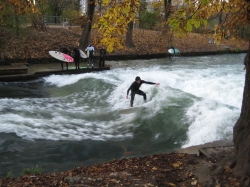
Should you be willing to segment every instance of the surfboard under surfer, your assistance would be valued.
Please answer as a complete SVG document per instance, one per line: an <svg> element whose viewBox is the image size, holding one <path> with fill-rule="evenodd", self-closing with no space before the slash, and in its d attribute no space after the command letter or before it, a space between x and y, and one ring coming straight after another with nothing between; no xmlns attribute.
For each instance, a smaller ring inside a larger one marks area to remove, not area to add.
<svg viewBox="0 0 250 187"><path fill-rule="evenodd" d="M152 84L160 85L160 83L156 83L150 82L143 80L142 81L138 75L135 79L135 80L128 89L127 92L127 94L126 98L128 99L129 92L131 89L131 95L130 106L133 107L133 103L135 95L135 94L142 95L144 99L145 103L147 99L147 98L145 93L139 89L140 87L143 83L148 84L154 85Z"/></svg>

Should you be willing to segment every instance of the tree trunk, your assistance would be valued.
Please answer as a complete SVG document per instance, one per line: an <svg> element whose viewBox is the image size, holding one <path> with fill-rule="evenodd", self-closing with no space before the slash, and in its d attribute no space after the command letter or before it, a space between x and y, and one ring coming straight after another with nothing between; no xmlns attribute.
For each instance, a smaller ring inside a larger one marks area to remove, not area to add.
<svg viewBox="0 0 250 187"><path fill-rule="evenodd" d="M166 24L167 20L170 15L171 7L172 0L164 0L164 25L163 34L165 34L168 30L168 25Z"/></svg>
<svg viewBox="0 0 250 187"><path fill-rule="evenodd" d="M223 21L223 16L221 11L219 14L218 20L219 18L219 25L221 25Z"/></svg>
<svg viewBox="0 0 250 187"><path fill-rule="evenodd" d="M250 66L249 68L250 62L250 52L249 50L244 60L245 68L246 66L245 85L244 89L243 98L241 112L240 116L234 127L233 132L233 139L235 148L235 152L236 164L234 168L234 173L238 176L250 176L250 73L249 75ZM249 42L249 48L250 46L250 40Z"/></svg>
<svg viewBox="0 0 250 187"><path fill-rule="evenodd" d="M95 0L88 0L87 17L87 19L84 25L84 29L81 37L79 43L80 43L80 47L82 48L86 48L88 45L90 41L90 35L92 27L92 23L94 15L95 5Z"/></svg>
<svg viewBox="0 0 250 187"><path fill-rule="evenodd" d="M126 34L126 43L125 43L127 47L131 48L135 46L132 39L133 35L133 22L131 21L128 25L128 30Z"/></svg>
<svg viewBox="0 0 250 187"><path fill-rule="evenodd" d="M17 11L17 7L13 8L15 9L14 13L15 11L15 18L14 16L15 22L16 36L20 36L20 29L19 16Z"/></svg>
<svg viewBox="0 0 250 187"><path fill-rule="evenodd" d="M166 22L168 18L170 15L171 8L172 0L164 0L164 12L165 10L164 21Z"/></svg>

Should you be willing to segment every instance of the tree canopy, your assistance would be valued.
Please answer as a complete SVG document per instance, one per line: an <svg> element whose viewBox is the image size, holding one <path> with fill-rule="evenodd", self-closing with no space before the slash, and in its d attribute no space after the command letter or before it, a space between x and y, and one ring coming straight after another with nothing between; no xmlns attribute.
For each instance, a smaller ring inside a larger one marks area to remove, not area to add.
<svg viewBox="0 0 250 187"><path fill-rule="evenodd" d="M33 7L34 9L34 4L33 0L0 0L0 11L2 11L6 6L10 4L14 6L14 8L15 6L18 14L22 14L28 10L28 9L32 8L34 11Z"/></svg>
<svg viewBox="0 0 250 187"><path fill-rule="evenodd" d="M130 22L135 20L140 7L140 0L126 0L119 2L112 0L109 3L108 0L104 0L103 2L103 6L105 6L109 5L109 7L106 12L104 16L101 17L98 23L99 31L99 32L103 34L103 37L101 41L101 44L107 46L107 52L112 52L116 46L118 49L122 49L124 47L120 44L122 43L120 36L121 36L127 32L128 25Z"/></svg>
<svg viewBox="0 0 250 187"><path fill-rule="evenodd" d="M249 24L248 19L248 11L250 10L249 3L243 0L212 0L214 1L208 0L185 0L182 6L175 11L173 13L168 20L169 25L174 32L182 34L189 32L191 32L194 28L198 28L202 26L206 29L212 30L216 35L213 35L217 44L218 44L223 36L228 34L232 35L239 29L244 27ZM208 24L208 20L214 19L216 17L221 19L212 28L207 28Z"/></svg>

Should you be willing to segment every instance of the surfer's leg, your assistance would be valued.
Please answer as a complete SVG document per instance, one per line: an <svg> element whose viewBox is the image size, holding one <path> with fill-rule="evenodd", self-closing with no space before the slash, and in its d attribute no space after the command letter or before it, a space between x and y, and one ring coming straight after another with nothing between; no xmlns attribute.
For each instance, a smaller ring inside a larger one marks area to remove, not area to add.
<svg viewBox="0 0 250 187"><path fill-rule="evenodd" d="M61 65L63 71L63 62L61 62Z"/></svg>
<svg viewBox="0 0 250 187"><path fill-rule="evenodd" d="M99 63L99 69L101 66L102 58L100 56Z"/></svg>
<svg viewBox="0 0 250 187"><path fill-rule="evenodd" d="M133 107L133 103L135 95L135 92L131 92L131 95L130 106Z"/></svg>
<svg viewBox="0 0 250 187"><path fill-rule="evenodd" d="M87 67L89 67L90 59L88 56L87 63Z"/></svg>
<svg viewBox="0 0 250 187"><path fill-rule="evenodd" d="M79 63L80 63L78 59L76 62L76 69L80 69Z"/></svg>
<svg viewBox="0 0 250 187"><path fill-rule="evenodd" d="M139 90L137 94L140 95L144 96L143 97L145 102L147 101L147 99L146 95L143 91Z"/></svg>
<svg viewBox="0 0 250 187"><path fill-rule="evenodd" d="M94 62L93 57L91 57L92 69L94 66Z"/></svg>
<svg viewBox="0 0 250 187"><path fill-rule="evenodd" d="M66 68L68 71L68 63L66 61Z"/></svg>

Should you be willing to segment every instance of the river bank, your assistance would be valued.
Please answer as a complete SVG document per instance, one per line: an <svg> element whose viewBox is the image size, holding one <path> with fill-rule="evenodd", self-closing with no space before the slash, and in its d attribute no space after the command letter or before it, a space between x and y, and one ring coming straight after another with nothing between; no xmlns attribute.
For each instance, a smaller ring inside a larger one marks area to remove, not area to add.
<svg viewBox="0 0 250 187"><path fill-rule="evenodd" d="M220 44L216 45L211 37L207 34L189 33L182 37L175 36L171 33L164 34L160 31L138 29L134 29L133 36L134 47L130 48L124 47L124 50L116 50L111 53L108 53L107 60L145 59L152 58L161 58L169 56L168 50L171 45L180 50L181 56L198 55L203 55L227 53L237 53L246 51L248 48L248 42L241 39L239 37L232 40L222 39ZM15 32L8 30L2 30L0 38L1 48L0 64L25 61L28 63L41 63L52 62L54 59L47 53L51 50L55 50L58 51L61 47L65 46L69 47L72 52L82 33L82 28L78 27L70 29L58 28L48 28L46 32L37 31L27 27L21 33L19 37L15 36ZM100 47L99 41L101 37L96 29L92 29L91 36L91 40L95 48L95 55L98 60Z"/></svg>
<svg viewBox="0 0 250 187"><path fill-rule="evenodd" d="M239 186L245 182L234 177L230 168L231 162L225 160L233 151L233 144L231 140L222 140L181 149L171 153L158 154L135 158L129 158L118 160L116 160L101 164L97 164L91 167L81 166L65 172L37 175L32 174L16 178L7 178L0 180L0 186L5 187L10 186L14 187L35 186L107 186L186 186L206 186L218 184L228 185L239 184ZM225 168L222 168L218 163L224 159L227 163ZM215 177L210 175L210 172L218 170L215 181Z"/></svg>

